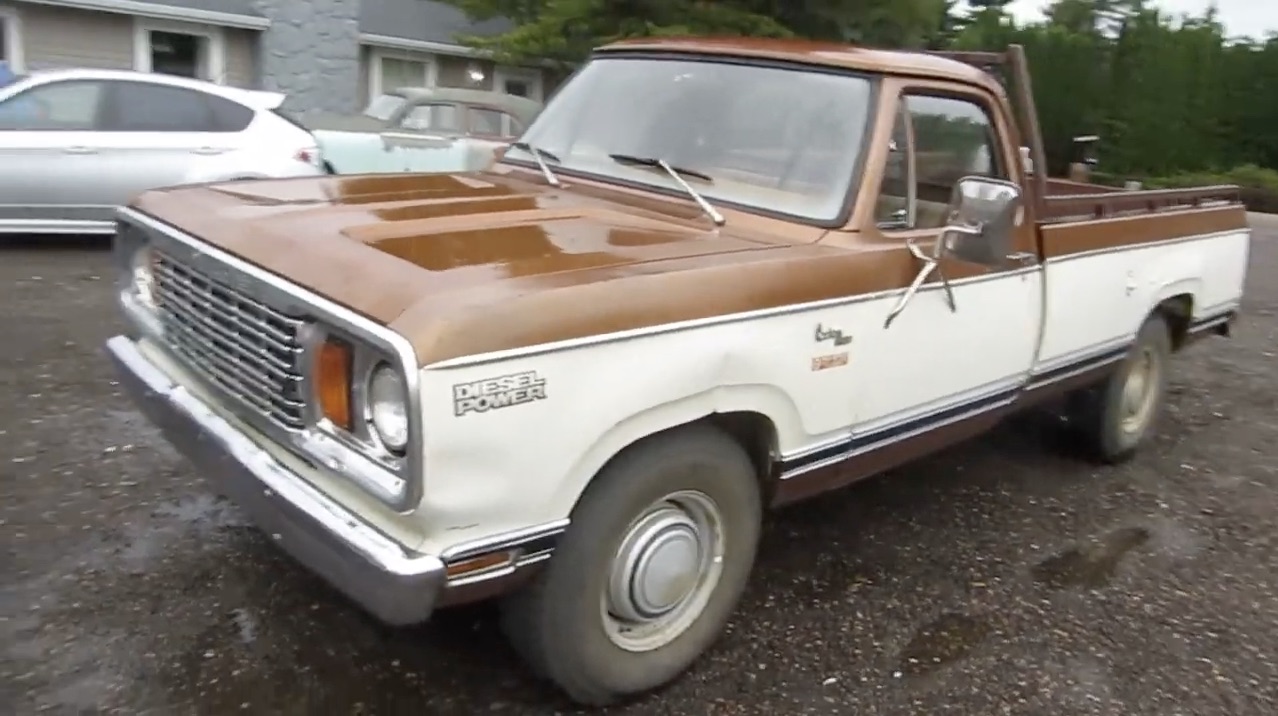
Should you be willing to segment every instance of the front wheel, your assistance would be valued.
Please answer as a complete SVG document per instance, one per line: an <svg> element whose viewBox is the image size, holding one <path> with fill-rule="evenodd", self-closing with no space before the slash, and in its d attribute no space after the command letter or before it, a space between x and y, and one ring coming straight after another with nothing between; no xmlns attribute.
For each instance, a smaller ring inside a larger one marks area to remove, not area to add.
<svg viewBox="0 0 1278 716"><path fill-rule="evenodd" d="M1122 364L1101 384L1072 396L1072 417L1091 457L1101 462L1115 464L1129 459L1152 434L1165 400L1171 341L1168 325L1162 315L1154 314L1146 320Z"/></svg>
<svg viewBox="0 0 1278 716"><path fill-rule="evenodd" d="M698 426L656 436L625 450L596 477L574 509L571 525L555 554L532 585L507 599L502 606L503 629L516 649L537 673L550 679L580 704L603 705L662 686L682 673L721 635L743 592L754 562L761 522L761 499L752 463L742 448L726 434L709 426Z"/></svg>

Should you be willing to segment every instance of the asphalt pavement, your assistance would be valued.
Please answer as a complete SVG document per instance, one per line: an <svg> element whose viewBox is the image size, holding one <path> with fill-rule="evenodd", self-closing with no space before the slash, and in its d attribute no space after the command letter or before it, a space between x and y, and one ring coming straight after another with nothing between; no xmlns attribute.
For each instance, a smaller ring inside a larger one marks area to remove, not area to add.
<svg viewBox="0 0 1278 716"><path fill-rule="evenodd" d="M1278 714L1278 369L1278 220L1257 217L1245 313L1232 339L1210 339L1176 358L1169 405L1158 440L1131 464L1101 469L1080 460L1051 418L1027 415L979 441L770 517L753 583L727 635L690 673L667 689L609 713L628 714L1157 715ZM28 240L0 246L0 713L149 714L545 714L575 711L553 690L533 680L502 641L489 608L471 607L444 613L429 625L407 629L382 628L279 552L230 505L216 497L122 397L100 346L121 327L111 300L112 275L104 242Z"/></svg>

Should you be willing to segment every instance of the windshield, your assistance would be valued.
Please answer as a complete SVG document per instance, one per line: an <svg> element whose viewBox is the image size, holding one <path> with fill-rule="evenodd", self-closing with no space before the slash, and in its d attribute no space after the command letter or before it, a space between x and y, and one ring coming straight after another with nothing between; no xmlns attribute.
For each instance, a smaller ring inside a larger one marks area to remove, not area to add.
<svg viewBox="0 0 1278 716"><path fill-rule="evenodd" d="M402 96L391 94L381 94L370 101L362 114L382 121L386 121L405 103L406 99Z"/></svg>
<svg viewBox="0 0 1278 716"><path fill-rule="evenodd" d="M803 69L680 59L595 58L559 91L520 139L557 158L553 171L576 171L679 191L679 186L666 172L612 158L610 154L664 160L668 165L710 176L710 182L695 177L688 180L704 198L820 221L836 220L844 207L864 141L872 84L865 77ZM506 156L521 162L534 160L526 149L512 148Z"/></svg>

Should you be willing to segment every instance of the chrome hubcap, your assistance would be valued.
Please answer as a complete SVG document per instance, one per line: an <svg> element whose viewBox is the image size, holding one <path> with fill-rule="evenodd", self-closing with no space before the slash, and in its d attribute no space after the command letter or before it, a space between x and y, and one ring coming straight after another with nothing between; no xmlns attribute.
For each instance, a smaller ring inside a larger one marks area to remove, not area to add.
<svg viewBox="0 0 1278 716"><path fill-rule="evenodd" d="M605 628L614 644L630 651L649 651L672 641L687 629L700 614L718 582L722 570L723 544L722 518L714 501L702 492L682 491L668 496L650 506L629 526L614 557L600 606Z"/></svg>
<svg viewBox="0 0 1278 716"><path fill-rule="evenodd" d="M1143 430L1152 415L1157 397L1157 389L1159 374L1161 367L1153 350L1145 346L1135 358L1128 371L1121 398L1121 429L1128 434L1136 434Z"/></svg>

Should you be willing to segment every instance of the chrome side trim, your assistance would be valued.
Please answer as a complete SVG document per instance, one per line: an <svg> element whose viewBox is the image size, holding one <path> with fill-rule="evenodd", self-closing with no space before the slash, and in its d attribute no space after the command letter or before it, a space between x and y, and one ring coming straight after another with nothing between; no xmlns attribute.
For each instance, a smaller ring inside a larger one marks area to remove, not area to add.
<svg viewBox="0 0 1278 716"><path fill-rule="evenodd" d="M688 331L713 326L730 324L850 305L892 297L906 291L907 286L887 290L851 296L696 319L541 344L525 347L452 358L425 365L425 369L448 369L466 367L572 349L619 342L655 335ZM1009 279L1042 270L1040 266L1033 266L949 281L952 287ZM916 293L921 294L945 290L938 282L923 285Z"/></svg>
<svg viewBox="0 0 1278 716"><path fill-rule="evenodd" d="M893 297L905 291L906 286L878 292L684 321L505 350L452 358L425 365L425 369L448 369L473 366L579 348L625 341L650 336L807 312ZM1165 241L1137 244L1069 255L1045 261L1033 266L951 281L950 285L954 287L1016 277L1026 274L1044 271L1046 266L1060 262L1102 254L1160 247L1183 242L1202 240L1251 232L1245 227L1236 230L1181 237ZM925 285L918 290L919 294L944 290L938 282Z"/></svg>
<svg viewBox="0 0 1278 716"><path fill-rule="evenodd" d="M406 338L326 298L304 289L232 255L174 227L128 207L122 207L116 214L122 222L143 231L154 246L216 279L234 287L282 310L313 318L366 342L398 363L406 381L410 422L409 443L399 477L406 483L401 494L393 494L394 485L381 479L371 479L364 467L373 467L374 461L359 451L334 440L318 429L300 431L264 430L268 436L302 456L316 461L327 458L322 467L354 482L401 513L411 512L421 501L424 480L423 469L424 437L423 433L419 367L415 351ZM332 446L341 446L359 469L344 469L345 462L326 450ZM137 320L137 309L126 302L126 311L148 335L155 335L153 326ZM325 444L321 455L310 452L320 443Z"/></svg>

